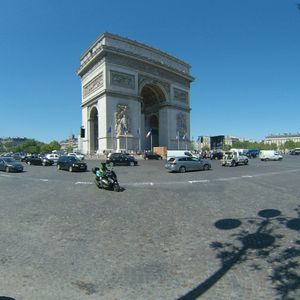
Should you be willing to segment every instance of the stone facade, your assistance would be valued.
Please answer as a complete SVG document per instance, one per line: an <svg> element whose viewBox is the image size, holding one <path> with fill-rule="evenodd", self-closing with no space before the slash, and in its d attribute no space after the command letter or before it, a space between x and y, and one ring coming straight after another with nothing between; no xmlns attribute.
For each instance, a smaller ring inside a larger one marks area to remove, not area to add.
<svg viewBox="0 0 300 300"><path fill-rule="evenodd" d="M190 74L190 65L164 52L132 40L108 33L104 33L81 57L80 66L76 73L81 77L82 93L82 127L85 133L80 142L82 152L88 154L101 153L105 150L150 150L151 146L165 146L170 149L177 149L177 142L176 137L178 133L189 140L190 134L190 84L194 79ZM152 131L150 137L146 138L148 131Z"/></svg>
<svg viewBox="0 0 300 300"><path fill-rule="evenodd" d="M264 143L267 144L275 144L278 146L284 145L287 141L292 141L296 143L300 143L300 133L293 134L289 133L284 133L286 134L280 134L276 135L272 134L268 135L264 140Z"/></svg>

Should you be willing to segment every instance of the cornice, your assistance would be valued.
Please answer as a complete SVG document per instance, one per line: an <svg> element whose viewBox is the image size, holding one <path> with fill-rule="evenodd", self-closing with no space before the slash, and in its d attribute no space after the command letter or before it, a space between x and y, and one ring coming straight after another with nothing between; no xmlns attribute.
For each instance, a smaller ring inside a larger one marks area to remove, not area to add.
<svg viewBox="0 0 300 300"><path fill-rule="evenodd" d="M191 108L189 107L184 106L176 104L177 103L169 102L163 102L161 103L160 104L160 108L170 107L171 108L181 110L188 112L192 111L191 110Z"/></svg>
<svg viewBox="0 0 300 300"><path fill-rule="evenodd" d="M77 71L77 75L82 77L84 73L84 72L91 64L96 63L97 58L105 55L105 53L111 53L116 54L130 58L141 62L150 64L151 65L159 68L176 75L184 78L190 82L194 81L195 79L196 78L184 72L182 72L168 65L159 62L150 58L143 56L121 49L109 46L102 45L102 46L98 48L96 52L88 59L89 60L82 65L81 65Z"/></svg>
<svg viewBox="0 0 300 300"><path fill-rule="evenodd" d="M184 65L184 66L189 68L192 66L191 65L184 61L174 56L169 54L166 52L159 49L129 38L120 36L121 35L113 34L108 32L104 32L99 38L97 38L95 42L81 55L80 59L83 59L88 53L91 50L102 40L107 37L108 38L124 42L128 44L129 44L140 47L165 57L171 60L173 60L180 64Z"/></svg>
<svg viewBox="0 0 300 300"><path fill-rule="evenodd" d="M119 92L107 89L104 89L102 90L89 99L85 101L81 104L81 107L84 107L89 105L99 98L99 99L105 96L109 96L113 97L124 98L136 101L141 102L141 101L140 97L136 96L136 95Z"/></svg>

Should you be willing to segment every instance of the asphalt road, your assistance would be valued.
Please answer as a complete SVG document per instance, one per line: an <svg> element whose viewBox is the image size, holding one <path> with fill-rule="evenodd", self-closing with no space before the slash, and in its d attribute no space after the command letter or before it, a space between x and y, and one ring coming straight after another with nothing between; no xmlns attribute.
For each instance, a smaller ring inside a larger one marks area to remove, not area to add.
<svg viewBox="0 0 300 300"><path fill-rule="evenodd" d="M93 184L94 175L91 171L83 173L70 173L66 171L58 171L55 167L25 166L25 173L0 173L0 295L17 300L131 299L300 299L300 293L300 205L300 156L286 156L282 162L262 162L256 159L250 160L249 166L222 167L218 161L212 161L212 171L171 174L164 169L164 161L140 161L140 165L135 167L114 167L124 191L119 193L100 190ZM98 161L88 161L89 171Z"/></svg>

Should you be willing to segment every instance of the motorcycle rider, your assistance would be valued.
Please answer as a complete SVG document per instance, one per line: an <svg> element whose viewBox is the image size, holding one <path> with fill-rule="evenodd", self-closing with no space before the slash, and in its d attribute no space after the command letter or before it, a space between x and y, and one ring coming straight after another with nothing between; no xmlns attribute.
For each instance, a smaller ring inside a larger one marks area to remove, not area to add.
<svg viewBox="0 0 300 300"><path fill-rule="evenodd" d="M102 187L102 180L104 176L105 178L107 170L106 163L102 163L101 162L100 167L96 172L96 176L99 177L99 182Z"/></svg>

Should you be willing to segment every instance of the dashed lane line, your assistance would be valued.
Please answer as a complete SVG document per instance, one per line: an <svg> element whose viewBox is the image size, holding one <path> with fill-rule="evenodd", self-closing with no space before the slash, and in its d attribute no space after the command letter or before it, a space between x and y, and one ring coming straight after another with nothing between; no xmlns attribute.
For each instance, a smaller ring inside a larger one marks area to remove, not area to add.
<svg viewBox="0 0 300 300"><path fill-rule="evenodd" d="M266 176L270 176L286 174L291 173L300 172L300 169L294 169L290 170L273 172L262 173L249 175L244 175L232 177L227 177L212 179L193 180L185 181L181 181L159 182L132 182L122 183L122 186L129 186L138 187L149 186L151 187L156 186L171 185L194 184L202 184L214 182L224 182L237 180L254 178ZM56 180L41 178L25 177L26 179L43 182L51 182ZM70 184L81 185L91 185L94 183L91 181L78 181ZM8 174L0 174L0 177L24 179L24 177L16 176Z"/></svg>

